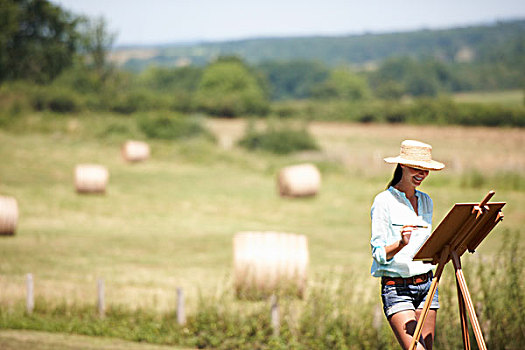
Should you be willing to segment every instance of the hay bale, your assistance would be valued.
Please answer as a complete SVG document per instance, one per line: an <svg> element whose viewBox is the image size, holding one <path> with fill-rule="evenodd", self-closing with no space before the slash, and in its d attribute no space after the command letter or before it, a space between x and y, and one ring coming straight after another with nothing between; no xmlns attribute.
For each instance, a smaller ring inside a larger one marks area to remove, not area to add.
<svg viewBox="0 0 525 350"><path fill-rule="evenodd" d="M148 144L144 142L140 141L136 141L128 140L122 145L121 152L122 156L126 161L131 162L137 162L147 160L150 156L150 148Z"/></svg>
<svg viewBox="0 0 525 350"><path fill-rule="evenodd" d="M4 196L0 196L0 235L14 235L15 233L19 214L17 202L15 198L11 197Z"/></svg>
<svg viewBox="0 0 525 350"><path fill-rule="evenodd" d="M307 238L303 235L275 232L242 232L235 235L233 243L234 255L234 282L237 295L241 297L262 297L277 291L303 296L306 286L309 260L308 243Z"/></svg>
<svg viewBox="0 0 525 350"><path fill-rule="evenodd" d="M105 193L109 177L109 173L106 167L100 165L88 164L81 164L76 166L75 171L75 185L77 193Z"/></svg>
<svg viewBox="0 0 525 350"><path fill-rule="evenodd" d="M280 195L284 197L296 197L313 196L317 194L319 190L321 181L321 176L320 172L314 164L301 164L299 165L289 166L281 169L278 175L278 187Z"/></svg>

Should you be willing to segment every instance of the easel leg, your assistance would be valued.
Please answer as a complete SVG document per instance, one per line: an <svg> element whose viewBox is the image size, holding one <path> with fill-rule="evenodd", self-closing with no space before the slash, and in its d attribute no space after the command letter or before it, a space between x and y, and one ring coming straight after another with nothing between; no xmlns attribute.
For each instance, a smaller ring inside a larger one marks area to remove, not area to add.
<svg viewBox="0 0 525 350"><path fill-rule="evenodd" d="M483 350L487 350L483 337L480 325L476 315L472 301L470 295L461 267L461 263L457 254L454 250L451 255L455 269L457 282L461 290L462 297L467 308L468 314L472 324L475 336L479 349Z"/></svg>
<svg viewBox="0 0 525 350"><path fill-rule="evenodd" d="M428 293L416 327L413 337L412 342L409 348L411 350L415 350L418 342L421 335L423 325L428 314L432 300L436 292L438 283L442 273L445 264L440 263L437 268L436 273L433 280Z"/></svg>
<svg viewBox="0 0 525 350"><path fill-rule="evenodd" d="M420 317L416 326L411 344L408 350L415 350L420 337L421 336L422 328L429 311L432 299L433 299L437 289L437 286L441 277L444 268L449 258L449 253L450 249L449 246L445 246L441 253L440 259L436 269L436 273L434 277L425 301Z"/></svg>
<svg viewBox="0 0 525 350"><path fill-rule="evenodd" d="M462 328L462 332L463 340L464 350L470 350L470 343L468 331L468 327L466 311L465 305L463 297L459 283L459 282L456 278L457 291L458 299L458 303L460 315L460 320Z"/></svg>

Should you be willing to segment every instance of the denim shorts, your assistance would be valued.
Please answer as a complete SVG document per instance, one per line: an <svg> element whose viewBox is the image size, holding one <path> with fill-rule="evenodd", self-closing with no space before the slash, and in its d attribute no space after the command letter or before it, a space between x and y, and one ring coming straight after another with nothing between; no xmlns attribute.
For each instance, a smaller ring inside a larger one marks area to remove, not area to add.
<svg viewBox="0 0 525 350"><path fill-rule="evenodd" d="M387 318L396 313L401 311L410 310L422 309L431 285L432 279L430 279L425 282L417 285L408 283L403 284L391 285L382 284L381 289L382 287L381 293L383 305L383 310ZM438 292L436 287L436 292L431 302L430 309L439 309Z"/></svg>

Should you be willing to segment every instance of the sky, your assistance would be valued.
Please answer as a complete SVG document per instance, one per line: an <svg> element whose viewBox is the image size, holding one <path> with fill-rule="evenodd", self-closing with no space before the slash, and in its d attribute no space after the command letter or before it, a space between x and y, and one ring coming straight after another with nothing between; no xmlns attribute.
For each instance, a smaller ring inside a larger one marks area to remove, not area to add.
<svg viewBox="0 0 525 350"><path fill-rule="evenodd" d="M129 45L148 45L204 41L219 41L261 37L304 36L309 35L340 35L414 30L447 28L484 23L489 23L500 20L525 18L525 0L336 0L311 1L307 0L106 0L50 0L54 3L78 15L82 14L92 18L105 17L111 32L117 35L115 43L118 46Z"/></svg>

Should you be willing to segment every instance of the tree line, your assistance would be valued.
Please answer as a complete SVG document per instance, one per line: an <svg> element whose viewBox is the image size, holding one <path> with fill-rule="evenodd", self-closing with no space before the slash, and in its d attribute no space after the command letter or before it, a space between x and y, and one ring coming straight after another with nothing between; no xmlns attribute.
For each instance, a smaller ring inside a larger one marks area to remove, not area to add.
<svg viewBox="0 0 525 350"><path fill-rule="evenodd" d="M391 111L415 107L402 106L402 97L435 97L451 92L480 89L513 88L525 86L522 68L517 74L513 68L525 66L525 39L495 42L496 53L487 48L476 62L449 62L431 57L421 58L398 56L383 60L373 69L359 69L345 65L331 66L322 61L298 59L250 64L247 58L236 56L222 56L204 65L192 65L180 67L154 65L137 72L117 68L108 61L108 54L116 36L108 31L105 19L91 19L75 15L46 0L0 0L0 37L1 50L0 55L0 106L15 113L26 105L38 110L51 110L57 112L74 112L82 110L105 110L125 114L150 110L171 110L184 113L197 112L228 117L275 114L282 116L304 115L304 104L280 104L275 101L307 100L310 115L318 115L322 105L335 106L330 109L344 116L333 115L333 119L345 119L363 121L413 121L410 110L401 117L389 117ZM521 120L520 112L512 111L513 119ZM439 117L441 121L454 122L452 117ZM507 125L503 118L497 125Z"/></svg>

